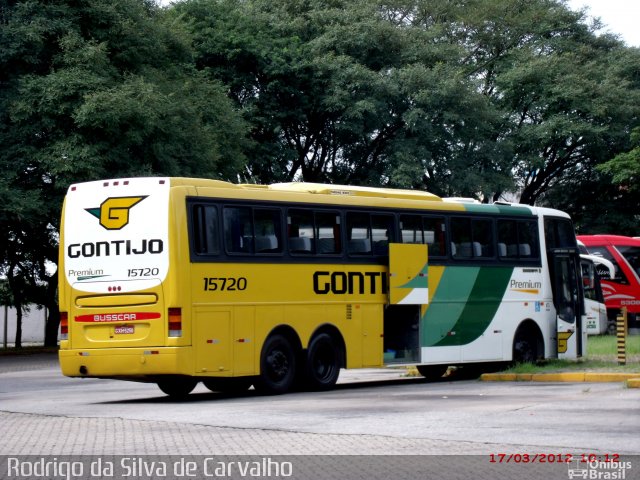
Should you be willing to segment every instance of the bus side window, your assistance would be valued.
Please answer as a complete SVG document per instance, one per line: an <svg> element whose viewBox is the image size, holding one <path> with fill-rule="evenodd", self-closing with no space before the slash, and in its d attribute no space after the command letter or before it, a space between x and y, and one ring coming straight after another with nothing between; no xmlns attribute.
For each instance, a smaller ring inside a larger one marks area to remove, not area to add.
<svg viewBox="0 0 640 480"><path fill-rule="evenodd" d="M254 209L255 253L280 253L282 250L280 209Z"/></svg>
<svg viewBox="0 0 640 480"><path fill-rule="evenodd" d="M251 210L249 207L225 207L223 215L224 225L225 248L228 253L251 253L253 250L253 234Z"/></svg>
<svg viewBox="0 0 640 480"><path fill-rule="evenodd" d="M494 254L493 224L492 220L486 219L474 219L472 223L473 245L472 245L474 256L475 257L493 258Z"/></svg>
<svg viewBox="0 0 640 480"><path fill-rule="evenodd" d="M193 225L193 229L192 233L194 241L194 250L197 255L217 255L220 253L219 248L219 234L218 211L216 207L212 205L194 205L192 211Z"/></svg>
<svg viewBox="0 0 640 480"><path fill-rule="evenodd" d="M428 245L429 256L446 256L446 243L445 241L446 225L444 217L423 217L423 230L425 241Z"/></svg>
<svg viewBox="0 0 640 480"><path fill-rule="evenodd" d="M599 247L589 246L588 249L589 253L600 256L612 262L614 266L615 271L614 278L609 279L607 274L602 277L609 281L626 285L629 285L629 281L627 277L621 268L618 262L609 251L606 247Z"/></svg>
<svg viewBox="0 0 640 480"><path fill-rule="evenodd" d="M401 215L399 224L400 230L401 242L409 244L420 244L425 243L423 233L421 219L419 216L413 215Z"/></svg>
<svg viewBox="0 0 640 480"><path fill-rule="evenodd" d="M471 222L469 218L461 218L455 217L450 219L451 229L451 249L453 258L460 259L473 258L473 249L471 231Z"/></svg>
<svg viewBox="0 0 640 480"><path fill-rule="evenodd" d="M318 254L338 254L342 252L341 239L341 229L340 216L339 212L333 211L326 212L315 212L315 241Z"/></svg>
<svg viewBox="0 0 640 480"><path fill-rule="evenodd" d="M314 235L313 212L310 210L303 210L291 209L288 214L287 221L287 232L289 252L295 254L310 254L314 253Z"/></svg>
<svg viewBox="0 0 640 480"><path fill-rule="evenodd" d="M517 225L515 220L498 220L497 227L498 225L498 254L500 258L517 258L518 254L518 246Z"/></svg>
<svg viewBox="0 0 640 480"><path fill-rule="evenodd" d="M538 249L537 222L533 221L525 221L517 221L518 229L518 250L520 258L537 258L539 254Z"/></svg>
<svg viewBox="0 0 640 480"><path fill-rule="evenodd" d="M347 226L348 248L349 254L358 255L371 254L372 248L370 222L370 215L366 213L347 212Z"/></svg>
<svg viewBox="0 0 640 480"><path fill-rule="evenodd" d="M389 254L389 243L394 241L394 218L390 215L372 215L371 219L372 223L372 231L373 251L374 255L385 256Z"/></svg>

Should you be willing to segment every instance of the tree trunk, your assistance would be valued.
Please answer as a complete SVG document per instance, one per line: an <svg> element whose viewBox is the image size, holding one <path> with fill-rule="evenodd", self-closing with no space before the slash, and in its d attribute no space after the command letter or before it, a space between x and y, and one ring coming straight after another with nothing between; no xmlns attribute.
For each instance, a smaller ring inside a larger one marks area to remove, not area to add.
<svg viewBox="0 0 640 480"><path fill-rule="evenodd" d="M15 348L18 349L22 348L22 319L23 315L22 306L20 302L16 302L15 309L16 307L16 325L15 344Z"/></svg>

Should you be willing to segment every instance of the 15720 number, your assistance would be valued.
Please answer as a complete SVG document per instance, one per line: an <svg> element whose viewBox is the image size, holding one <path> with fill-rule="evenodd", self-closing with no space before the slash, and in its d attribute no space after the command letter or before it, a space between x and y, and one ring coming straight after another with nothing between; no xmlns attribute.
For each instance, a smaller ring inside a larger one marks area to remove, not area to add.
<svg viewBox="0 0 640 480"><path fill-rule="evenodd" d="M247 279L244 277L204 277L204 291L244 291L247 287Z"/></svg>
<svg viewBox="0 0 640 480"><path fill-rule="evenodd" d="M136 269L128 269L128 277L153 277L158 276L159 272L159 268L138 268Z"/></svg>

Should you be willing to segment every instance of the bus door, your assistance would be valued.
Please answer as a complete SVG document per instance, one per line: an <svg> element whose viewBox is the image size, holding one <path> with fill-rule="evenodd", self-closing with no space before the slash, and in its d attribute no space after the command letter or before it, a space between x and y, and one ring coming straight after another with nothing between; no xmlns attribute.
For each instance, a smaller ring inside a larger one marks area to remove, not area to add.
<svg viewBox="0 0 640 480"><path fill-rule="evenodd" d="M587 335L598 335L606 333L608 325L607 313L600 281L594 261L587 255L581 255L582 279L583 285L586 327Z"/></svg>
<svg viewBox="0 0 640 480"><path fill-rule="evenodd" d="M581 282L582 278L579 253L573 249L552 249L550 259L553 290L553 299L556 310L557 344L558 358L577 358L584 354L583 350L586 345L586 330L583 319L584 308L583 293Z"/></svg>
<svg viewBox="0 0 640 480"><path fill-rule="evenodd" d="M401 244L391 243L389 247L389 304L385 310L384 323L384 363L414 363L420 361L420 321L422 305L426 305L429 301L428 286L428 256L426 244Z"/></svg>

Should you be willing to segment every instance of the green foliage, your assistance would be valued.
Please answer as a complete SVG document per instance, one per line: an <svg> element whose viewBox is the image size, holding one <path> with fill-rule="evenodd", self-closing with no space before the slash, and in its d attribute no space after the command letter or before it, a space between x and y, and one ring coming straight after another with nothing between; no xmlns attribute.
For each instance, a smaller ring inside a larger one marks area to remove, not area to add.
<svg viewBox="0 0 640 480"><path fill-rule="evenodd" d="M522 202L533 203L567 177L606 160L625 147L625 130L638 118L637 53L610 36L596 36L582 13L571 12L557 0L480 0L453 2L446 0L367 1L193 0L178 4L173 14L192 35L199 69L230 86L230 95L251 125L255 144L247 168L247 181L302 180L425 188L437 194L473 196L487 201L520 189Z"/></svg>
<svg viewBox="0 0 640 480"><path fill-rule="evenodd" d="M228 179L236 178L244 159L246 125L227 97L224 86L194 69L190 48L181 29L174 30L162 11L151 1L123 0L5 1L0 2L0 168L0 222L2 227L0 272L9 276L15 301L24 304L37 299L20 286L23 279L33 287L43 282L53 283L56 278L46 273L44 264L57 261L57 229L64 192L69 184L86 180L138 175L198 176ZM54 288L49 288L48 306L55 308Z"/></svg>
<svg viewBox="0 0 640 480"><path fill-rule="evenodd" d="M640 127L636 127L631 133L630 137L630 141L632 148L630 151L621 153L612 159L598 166L598 170L604 173L612 176L612 181L633 192L640 193L640 188L637 183L640 178Z"/></svg>

